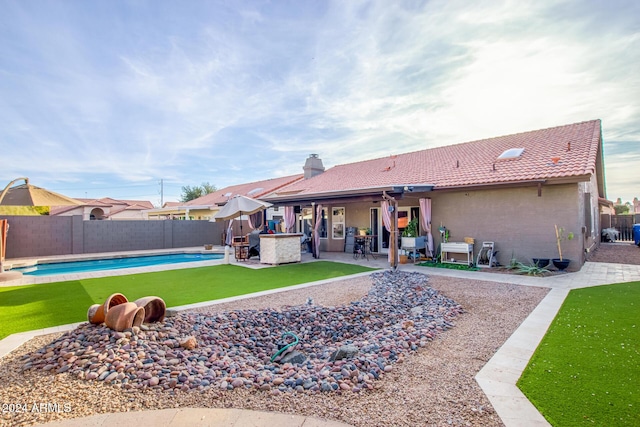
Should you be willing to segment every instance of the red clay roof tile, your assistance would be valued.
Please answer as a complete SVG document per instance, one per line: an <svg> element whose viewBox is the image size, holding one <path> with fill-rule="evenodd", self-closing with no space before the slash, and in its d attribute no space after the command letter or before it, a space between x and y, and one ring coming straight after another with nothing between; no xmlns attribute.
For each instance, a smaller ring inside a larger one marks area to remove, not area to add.
<svg viewBox="0 0 640 427"><path fill-rule="evenodd" d="M214 205L226 203L230 197L237 195L242 195L253 198L258 198L271 193L283 187L296 182L303 178L303 174L294 175L247 183L227 187L185 203L184 205L198 206Z"/></svg>
<svg viewBox="0 0 640 427"><path fill-rule="evenodd" d="M403 184L434 184L436 189L441 188L540 180L584 176L595 172L597 155L600 145L600 119L567 125L440 147L336 166L315 177L297 182L284 188L279 194L310 194L335 191L357 190ZM517 159L497 160L501 153L512 148L524 148L522 155ZM553 157L559 157L558 162L554 164Z"/></svg>

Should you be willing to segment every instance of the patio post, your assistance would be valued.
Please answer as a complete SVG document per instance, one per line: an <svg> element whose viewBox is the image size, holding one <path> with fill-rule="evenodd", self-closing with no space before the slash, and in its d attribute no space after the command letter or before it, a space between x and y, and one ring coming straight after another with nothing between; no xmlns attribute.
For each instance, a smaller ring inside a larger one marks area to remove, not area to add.
<svg viewBox="0 0 640 427"><path fill-rule="evenodd" d="M397 201L394 197L390 196L383 190L383 198L389 202L389 208L393 210L393 216L390 222L389 250L390 254L390 267L393 271L397 270L398 266L398 223L398 205Z"/></svg>
<svg viewBox="0 0 640 427"><path fill-rule="evenodd" d="M4 273L4 262L6 247L6 234L8 230L8 220L0 220L0 273Z"/></svg>
<svg viewBox="0 0 640 427"><path fill-rule="evenodd" d="M316 215L315 202L312 202L312 222L313 232L311 233L312 247L312 256L317 259L316 246L316 233L315 233L317 217Z"/></svg>

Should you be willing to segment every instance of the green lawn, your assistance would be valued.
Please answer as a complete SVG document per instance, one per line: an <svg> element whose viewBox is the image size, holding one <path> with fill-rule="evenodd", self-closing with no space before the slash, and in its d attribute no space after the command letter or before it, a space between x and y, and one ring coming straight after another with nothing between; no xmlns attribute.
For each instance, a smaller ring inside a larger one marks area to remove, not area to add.
<svg viewBox="0 0 640 427"><path fill-rule="evenodd" d="M519 381L518 386L553 426L640 426L640 282L630 282L571 291Z"/></svg>
<svg viewBox="0 0 640 427"><path fill-rule="evenodd" d="M450 269L468 271L477 271L481 269L475 266L471 266L460 264L456 264L444 263L429 261L424 261L415 265L426 267L437 268Z"/></svg>
<svg viewBox="0 0 640 427"><path fill-rule="evenodd" d="M373 269L351 264L321 261L312 263L294 264L256 270L230 265L175 270L44 284L9 287L0 287L0 339L14 333L82 321L86 321L86 312L90 305L103 302L111 294L117 292L124 294L130 301L146 296L154 295L163 298L168 307L224 298L368 271Z"/></svg>

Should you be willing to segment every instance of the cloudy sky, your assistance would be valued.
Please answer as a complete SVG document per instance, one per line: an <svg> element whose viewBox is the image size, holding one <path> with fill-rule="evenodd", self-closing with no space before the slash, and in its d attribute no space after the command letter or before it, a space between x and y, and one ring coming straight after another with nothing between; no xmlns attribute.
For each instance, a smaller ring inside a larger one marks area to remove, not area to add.
<svg viewBox="0 0 640 427"><path fill-rule="evenodd" d="M608 199L640 197L640 3L636 0L559 0L555 1L445 0L316 1L162 0L0 0L0 188L16 177L27 176L32 183L72 197L142 199L160 204L160 179L164 184L164 201L179 200L182 186L207 182L218 187L299 173L309 153L318 153L327 166L381 156L594 119L602 119Z"/></svg>

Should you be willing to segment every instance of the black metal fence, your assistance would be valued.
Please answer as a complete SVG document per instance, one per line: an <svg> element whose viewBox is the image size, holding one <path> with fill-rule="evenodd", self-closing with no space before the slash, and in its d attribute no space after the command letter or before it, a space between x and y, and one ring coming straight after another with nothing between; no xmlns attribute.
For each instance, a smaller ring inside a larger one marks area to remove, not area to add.
<svg viewBox="0 0 640 427"><path fill-rule="evenodd" d="M618 232L617 241L628 242L633 241L633 224L640 224L640 214L617 215L601 214L601 225L602 229L611 228L615 228Z"/></svg>

